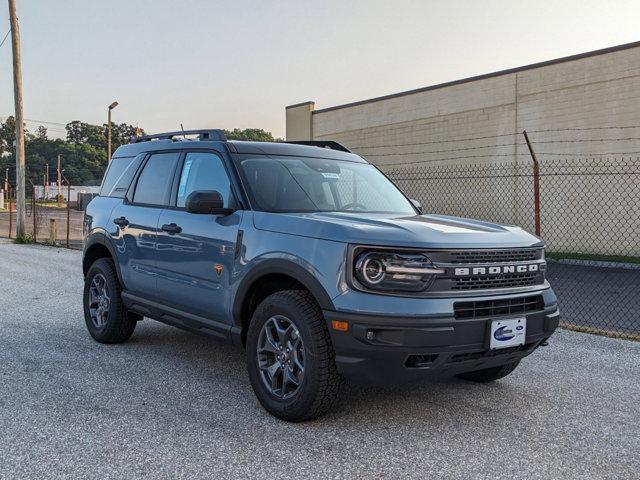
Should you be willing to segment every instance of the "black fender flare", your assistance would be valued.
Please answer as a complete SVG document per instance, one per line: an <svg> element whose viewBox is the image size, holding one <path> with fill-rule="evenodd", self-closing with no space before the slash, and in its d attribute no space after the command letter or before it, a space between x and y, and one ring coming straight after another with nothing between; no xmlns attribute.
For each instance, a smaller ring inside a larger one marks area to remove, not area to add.
<svg viewBox="0 0 640 480"><path fill-rule="evenodd" d="M87 252L91 249L91 247L97 244L106 248L109 252L113 260L115 266L118 279L123 287L124 289L124 285L119 263L115 248L110 237L105 233L101 231L96 231L87 235L85 239L83 251L83 272L86 276L85 266L84 263Z"/></svg>
<svg viewBox="0 0 640 480"><path fill-rule="evenodd" d="M289 260L283 259L270 259L262 261L248 272L241 281L236 291L235 297L233 301L232 313L234 322L238 326L242 325L241 312L248 293L255 282L261 277L271 274L281 274L289 276L307 288L314 297L322 310L335 310L334 305L331 298L317 278L311 273L303 267Z"/></svg>

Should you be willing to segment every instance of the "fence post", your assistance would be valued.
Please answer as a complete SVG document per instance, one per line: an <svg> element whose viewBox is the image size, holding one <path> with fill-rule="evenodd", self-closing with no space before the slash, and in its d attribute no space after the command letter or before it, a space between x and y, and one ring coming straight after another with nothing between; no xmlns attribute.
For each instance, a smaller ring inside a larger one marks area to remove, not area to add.
<svg viewBox="0 0 640 480"><path fill-rule="evenodd" d="M533 177L534 199L534 215L535 233L537 236L541 236L540 200L539 170L539 164L526 130L523 131L523 132L533 163Z"/></svg>
<svg viewBox="0 0 640 480"><path fill-rule="evenodd" d="M57 234L56 225L56 220L53 218L51 218L50 221L49 243L51 245L55 245L56 241Z"/></svg>
<svg viewBox="0 0 640 480"><path fill-rule="evenodd" d="M12 239L12 210L11 191L11 187L8 187L8 200L9 220L9 233L8 237Z"/></svg>
<svg viewBox="0 0 640 480"><path fill-rule="evenodd" d="M71 187L69 182L67 181L68 190L67 193L67 215L66 236L66 247L70 249L70 205Z"/></svg>
<svg viewBox="0 0 640 480"><path fill-rule="evenodd" d="M33 227L33 243L36 243L37 237L37 230L36 209L36 194L35 187L32 183L33 190L32 191L32 205Z"/></svg>

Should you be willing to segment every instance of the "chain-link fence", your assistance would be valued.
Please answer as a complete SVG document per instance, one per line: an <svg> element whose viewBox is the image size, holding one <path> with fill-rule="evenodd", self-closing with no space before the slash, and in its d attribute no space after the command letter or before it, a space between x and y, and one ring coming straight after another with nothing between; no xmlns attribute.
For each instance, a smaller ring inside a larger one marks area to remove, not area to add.
<svg viewBox="0 0 640 480"><path fill-rule="evenodd" d="M547 246L548 278L558 296L564 325L581 330L627 338L640 338L640 158L603 158L587 159L550 159L539 163L539 209L541 221L540 233ZM470 165L419 165L393 168L386 173L407 195L420 201L427 213L461 216L520 226L535 234L535 216L534 171L532 163L520 161L516 163L505 162Z"/></svg>
<svg viewBox="0 0 640 480"><path fill-rule="evenodd" d="M505 161L473 164L440 164L409 161L386 166L382 169L407 195L420 201L427 213L467 217L520 226L533 233L537 233L536 210L540 216L539 233L547 245L548 277L558 295L564 325L576 329L626 338L640 339L640 158L621 156L572 159L564 155L560 158L544 158L539 164L537 196L533 164L530 157L518 155ZM81 249L83 213L72 204L39 198L36 190L27 183L27 233L39 243L51 243ZM0 236L16 236L15 212L12 188L8 195L5 191L5 208L0 210ZM358 190L358 195L373 196L377 193ZM345 178L345 187L355 192L356 184L350 185Z"/></svg>
<svg viewBox="0 0 640 480"><path fill-rule="evenodd" d="M65 197L57 197L43 198L40 191L27 181L26 190L26 212L25 235L24 241L76 248L82 248L83 230L83 212L78 209L75 202L67 202ZM3 193L2 209L0 209L0 237L17 238L16 223L17 212L16 208L15 189L10 185Z"/></svg>

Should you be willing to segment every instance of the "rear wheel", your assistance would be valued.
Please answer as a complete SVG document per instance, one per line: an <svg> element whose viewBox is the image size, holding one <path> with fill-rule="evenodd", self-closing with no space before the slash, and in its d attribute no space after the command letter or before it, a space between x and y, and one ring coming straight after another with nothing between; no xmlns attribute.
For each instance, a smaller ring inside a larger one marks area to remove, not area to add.
<svg viewBox="0 0 640 480"><path fill-rule="evenodd" d="M328 331L321 310L309 292L298 290L276 292L266 298L257 308L252 318L247 335L247 361L249 377L256 396L265 409L278 418L289 421L303 421L319 417L331 407L337 396L342 382L335 365L335 356Z"/></svg>
<svg viewBox="0 0 640 480"><path fill-rule="evenodd" d="M113 261L108 258L100 258L93 263L85 277L84 294L83 298L85 322L92 337L100 343L119 343L128 340L133 333L136 325L136 316L128 315L122 303L121 294L122 289L118 279Z"/></svg>
<svg viewBox="0 0 640 480"><path fill-rule="evenodd" d="M486 383L494 381L504 377L513 372L519 364L520 360L503 365L485 369L462 373L455 376L470 381L482 383Z"/></svg>

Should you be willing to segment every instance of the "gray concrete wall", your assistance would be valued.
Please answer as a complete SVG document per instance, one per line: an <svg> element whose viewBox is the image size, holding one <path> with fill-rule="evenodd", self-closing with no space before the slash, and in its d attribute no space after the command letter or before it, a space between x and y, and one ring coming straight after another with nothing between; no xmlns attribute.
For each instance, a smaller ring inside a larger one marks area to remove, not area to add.
<svg viewBox="0 0 640 480"><path fill-rule="evenodd" d="M310 134L312 139L331 139L341 143L370 160L385 171L401 178L402 187L419 192L427 206L434 193L417 177L412 181L406 172L438 166L501 164L513 166L513 173L527 173L531 160L521 132L527 129L541 163L588 158L593 168L607 171L613 159L637 159L640 151L640 128L608 128L640 125L640 43L632 44L447 84L310 112L311 125L307 127L308 118L297 108L287 108L287 138ZM619 178L609 178L609 188L599 186L597 195L590 195L594 182L574 177L549 178L543 189L555 194L544 199L543 235L560 249L610 253L640 254L640 248L630 249L624 240L609 239L606 244L592 240L601 237L615 225L629 224L628 213L603 199L632 194L631 206L640 209L640 192L636 187L621 191ZM484 191L483 216L532 228L529 179L514 178L508 192L504 193L504 180L487 179L474 185ZM576 233L561 229L565 219L579 211L586 216L580 224L582 240L576 240ZM633 221L633 228L624 232L640 238L640 221ZM454 191L441 192L445 197L460 198ZM637 177L622 177L622 183L634 182ZM472 204L458 207L473 214ZM423 192L416 186L423 183Z"/></svg>

